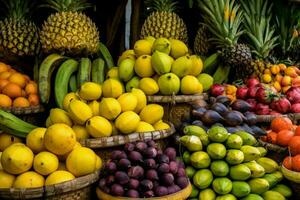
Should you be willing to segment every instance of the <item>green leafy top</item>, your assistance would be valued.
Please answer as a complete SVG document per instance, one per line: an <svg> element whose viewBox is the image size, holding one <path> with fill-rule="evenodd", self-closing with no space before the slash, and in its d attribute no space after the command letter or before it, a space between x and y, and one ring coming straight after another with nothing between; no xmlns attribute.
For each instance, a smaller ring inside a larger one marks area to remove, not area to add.
<svg viewBox="0 0 300 200"><path fill-rule="evenodd" d="M245 14L244 26L246 30L246 33L249 38L250 42L250 47L255 55L259 58L265 59L269 56L270 52L277 44L278 36L274 35L275 31L275 27L270 25L272 16L272 4L268 4L268 0L241 0L241 4Z"/></svg>
<svg viewBox="0 0 300 200"><path fill-rule="evenodd" d="M89 4L87 0L45 0L46 3L40 6L43 7L51 8L57 12L61 12L72 11L70 12L82 11L90 7L92 7L92 5L90 2Z"/></svg>
<svg viewBox="0 0 300 200"><path fill-rule="evenodd" d="M19 21L20 20L26 19L30 18L31 12L32 14L32 9L34 6L34 2L31 0L2 0L3 5L4 5L2 9L5 14L6 17L9 18Z"/></svg>
<svg viewBox="0 0 300 200"><path fill-rule="evenodd" d="M242 12L239 7L235 2L235 0L198 0L198 5L203 12L204 21L207 26L213 37L210 40L216 44L220 48L236 45L240 36L243 34L243 30L241 30L241 25L243 17L242 16Z"/></svg>
<svg viewBox="0 0 300 200"><path fill-rule="evenodd" d="M176 12L178 7L177 8L178 2L177 0L145 0L145 4L147 8L148 11L153 12L157 11L166 12Z"/></svg>

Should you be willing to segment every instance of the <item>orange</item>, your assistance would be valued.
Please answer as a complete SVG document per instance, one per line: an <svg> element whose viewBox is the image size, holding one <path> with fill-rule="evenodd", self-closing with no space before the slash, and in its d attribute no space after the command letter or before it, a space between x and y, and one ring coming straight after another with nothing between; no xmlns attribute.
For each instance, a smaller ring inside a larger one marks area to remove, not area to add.
<svg viewBox="0 0 300 200"><path fill-rule="evenodd" d="M12 98L20 97L22 94L22 90L20 86L14 83L9 83L2 89L2 93L7 95L8 96Z"/></svg>
<svg viewBox="0 0 300 200"><path fill-rule="evenodd" d="M13 102L13 107L29 107L30 105L29 101L25 98L23 97L20 97L16 98Z"/></svg>
<svg viewBox="0 0 300 200"><path fill-rule="evenodd" d="M281 86L280 82L276 81L273 83L273 85L277 92L280 92L281 90Z"/></svg>
<svg viewBox="0 0 300 200"><path fill-rule="evenodd" d="M9 82L7 79L0 79L0 92Z"/></svg>
<svg viewBox="0 0 300 200"><path fill-rule="evenodd" d="M35 106L39 105L39 96L36 94L30 94L28 98L28 99L30 103L30 105Z"/></svg>
<svg viewBox="0 0 300 200"><path fill-rule="evenodd" d="M288 145L289 142L294 135L295 134L291 131L287 130L284 130L280 131L277 135L277 144L278 144L284 147Z"/></svg>
<svg viewBox="0 0 300 200"><path fill-rule="evenodd" d="M8 67L5 63L1 62L0 63L0 73L6 71L8 71L9 68Z"/></svg>
<svg viewBox="0 0 300 200"><path fill-rule="evenodd" d="M295 134L293 135L298 136L300 136L300 125L298 126L297 126L295 130Z"/></svg>
<svg viewBox="0 0 300 200"><path fill-rule="evenodd" d="M289 148L290 151L292 155L295 155L300 154L300 136L293 136L289 142L288 144Z"/></svg>
<svg viewBox="0 0 300 200"><path fill-rule="evenodd" d="M292 167L293 171L295 171L300 172L300 155L297 155L293 157L292 160Z"/></svg>
<svg viewBox="0 0 300 200"><path fill-rule="evenodd" d="M0 107L11 107L12 103L12 100L7 95L1 94L0 95Z"/></svg>
<svg viewBox="0 0 300 200"><path fill-rule="evenodd" d="M32 94L37 94L38 91L37 84L33 82L31 82L27 84L25 88L25 90L27 95Z"/></svg>
<svg viewBox="0 0 300 200"><path fill-rule="evenodd" d="M24 76L20 73L13 73L9 78L8 80L13 83L19 84L18 85L22 88L24 88L26 84L26 80Z"/></svg>
<svg viewBox="0 0 300 200"><path fill-rule="evenodd" d="M30 80L30 77L27 75L23 74L24 79L25 78L27 84Z"/></svg>
<svg viewBox="0 0 300 200"><path fill-rule="evenodd" d="M289 67L284 70L285 75L289 76L293 78L297 77L298 75L294 67Z"/></svg>
<svg viewBox="0 0 300 200"><path fill-rule="evenodd" d="M6 71L2 72L0 74L0 79L7 79L11 76L12 72Z"/></svg>
<svg viewBox="0 0 300 200"><path fill-rule="evenodd" d="M273 119L271 123L271 127L272 131L276 132L277 133L282 130L293 130L293 124L291 120L289 118L285 117L278 117L274 119Z"/></svg>
<svg viewBox="0 0 300 200"><path fill-rule="evenodd" d="M272 131L268 133L267 134L267 141L268 143L277 144L277 133L276 133Z"/></svg>
<svg viewBox="0 0 300 200"><path fill-rule="evenodd" d="M271 69L272 74L276 75L277 74L280 72L280 67L277 65L273 65L272 64Z"/></svg>
<svg viewBox="0 0 300 200"><path fill-rule="evenodd" d="M271 74L271 70L269 69L265 69L264 72L264 74Z"/></svg>
<svg viewBox="0 0 300 200"><path fill-rule="evenodd" d="M291 170L292 170L292 161L293 157L289 156L285 157L285 159L283 161L283 166L288 169Z"/></svg>
<svg viewBox="0 0 300 200"><path fill-rule="evenodd" d="M262 77L264 83L270 83L272 80L272 76L269 74L263 74Z"/></svg>
<svg viewBox="0 0 300 200"><path fill-rule="evenodd" d="M281 82L283 78L284 77L280 74L277 74L275 77L275 81L278 81L280 84Z"/></svg>
<svg viewBox="0 0 300 200"><path fill-rule="evenodd" d="M290 86L292 82L292 78L289 76L285 75L282 79L281 84L283 86Z"/></svg>
<svg viewBox="0 0 300 200"><path fill-rule="evenodd" d="M287 68L285 64L278 64L278 66L279 66L281 71L283 71Z"/></svg>

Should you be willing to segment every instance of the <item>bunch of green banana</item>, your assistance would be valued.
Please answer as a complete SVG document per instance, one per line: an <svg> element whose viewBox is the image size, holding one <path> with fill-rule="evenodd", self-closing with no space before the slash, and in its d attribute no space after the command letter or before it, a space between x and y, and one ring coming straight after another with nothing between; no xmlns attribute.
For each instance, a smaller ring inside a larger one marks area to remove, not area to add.
<svg viewBox="0 0 300 200"><path fill-rule="evenodd" d="M97 83L102 84L105 78L106 71L114 66L114 63L111 55L105 45L101 43L99 46L98 58L92 60L86 57L82 58L73 58L67 57L57 54L52 54L46 57L42 62L39 67L38 77L39 87L39 94L41 98L42 103L48 103L50 98L51 90L51 85L52 75L55 70L58 69L55 77L54 86L54 90L55 100L58 107L62 108L62 104L64 96L69 92L74 92L85 82L91 81Z"/></svg>

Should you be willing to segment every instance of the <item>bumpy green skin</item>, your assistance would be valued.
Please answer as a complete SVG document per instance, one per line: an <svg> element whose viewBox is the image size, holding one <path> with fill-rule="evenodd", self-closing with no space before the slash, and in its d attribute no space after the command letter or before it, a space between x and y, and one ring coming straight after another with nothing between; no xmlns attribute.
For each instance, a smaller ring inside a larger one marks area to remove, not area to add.
<svg viewBox="0 0 300 200"><path fill-rule="evenodd" d="M103 59L99 58L95 59L92 63L92 67L91 71L92 81L93 82L100 84L102 84L104 82L105 76L105 63Z"/></svg>
<svg viewBox="0 0 300 200"><path fill-rule="evenodd" d="M89 58L81 58L79 65L79 67L77 77L77 83L78 87L79 87L86 82L89 82L91 79L90 74L91 76L91 62Z"/></svg>

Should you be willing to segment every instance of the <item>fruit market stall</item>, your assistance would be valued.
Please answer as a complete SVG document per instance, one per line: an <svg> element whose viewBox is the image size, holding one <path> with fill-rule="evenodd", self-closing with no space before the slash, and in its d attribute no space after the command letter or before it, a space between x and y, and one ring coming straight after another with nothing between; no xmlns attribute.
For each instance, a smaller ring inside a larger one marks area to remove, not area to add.
<svg viewBox="0 0 300 200"><path fill-rule="evenodd" d="M300 9L297 1L271 0L121 0L112 1L79 0L0 0L0 199L60 199L75 200L102 199L131 200L135 199L216 200L300 200L300 71L299 66L300 32Z"/></svg>

